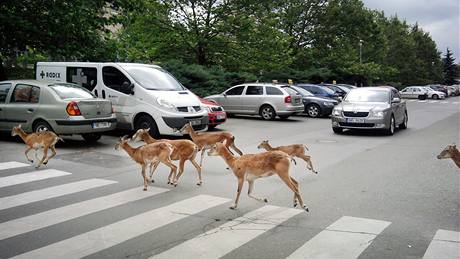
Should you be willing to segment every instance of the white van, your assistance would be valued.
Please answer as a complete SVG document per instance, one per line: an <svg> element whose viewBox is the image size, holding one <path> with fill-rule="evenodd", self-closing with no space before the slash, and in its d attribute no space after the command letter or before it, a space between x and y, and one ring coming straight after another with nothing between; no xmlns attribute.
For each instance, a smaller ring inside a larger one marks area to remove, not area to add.
<svg viewBox="0 0 460 259"><path fill-rule="evenodd" d="M155 136L159 134L174 135L181 134L173 129L178 129L190 121L196 130L206 130L209 121L207 112L202 106L199 98L187 89L170 74L159 66L133 63L100 63L78 62L37 62L35 73L37 80L46 80L70 82L78 84L92 92L98 97L111 100L117 119L118 128L128 129L151 128L151 134Z"/></svg>

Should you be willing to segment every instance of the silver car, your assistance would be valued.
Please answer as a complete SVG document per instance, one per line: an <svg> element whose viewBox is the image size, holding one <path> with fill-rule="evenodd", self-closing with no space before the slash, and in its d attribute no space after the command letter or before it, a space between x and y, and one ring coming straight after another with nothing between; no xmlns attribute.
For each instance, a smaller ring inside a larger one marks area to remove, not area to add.
<svg viewBox="0 0 460 259"><path fill-rule="evenodd" d="M363 88L352 89L341 103L335 107L332 113L332 128L335 133L340 133L345 129L373 129L384 130L388 135L393 135L397 125L401 129L407 129L408 117L406 103L402 101L398 91L392 87L367 87Z"/></svg>
<svg viewBox="0 0 460 259"><path fill-rule="evenodd" d="M246 84L238 85L231 88L221 94L206 97L204 98L218 103L226 109L227 114L238 114L259 115L266 120L273 120L277 115L282 119L286 119L290 116L304 111L304 106L302 102L302 96L288 85L263 83L248 83Z"/></svg>
<svg viewBox="0 0 460 259"><path fill-rule="evenodd" d="M116 125L116 118L113 112L111 103L107 100L96 98L92 93L77 85L66 83L55 83L33 80L17 80L13 81L4 81L0 82L0 130L9 131L20 123L26 132L36 132L49 130L62 135L81 134L86 141L96 141L101 137L100 133L114 129Z"/></svg>

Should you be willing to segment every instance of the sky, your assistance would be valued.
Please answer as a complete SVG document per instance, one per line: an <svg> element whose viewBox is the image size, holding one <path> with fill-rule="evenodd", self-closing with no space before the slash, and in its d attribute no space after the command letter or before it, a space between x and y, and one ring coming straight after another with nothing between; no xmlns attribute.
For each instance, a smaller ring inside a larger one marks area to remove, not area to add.
<svg viewBox="0 0 460 259"><path fill-rule="evenodd" d="M438 50L443 53L443 58L447 47L454 53L455 63L460 63L460 19L459 15L460 11L460 0L363 0L366 7L370 9L376 9L384 12L386 17L397 15L401 20L405 20L410 24L414 24L417 22L422 29L430 34L433 40L436 42Z"/></svg>

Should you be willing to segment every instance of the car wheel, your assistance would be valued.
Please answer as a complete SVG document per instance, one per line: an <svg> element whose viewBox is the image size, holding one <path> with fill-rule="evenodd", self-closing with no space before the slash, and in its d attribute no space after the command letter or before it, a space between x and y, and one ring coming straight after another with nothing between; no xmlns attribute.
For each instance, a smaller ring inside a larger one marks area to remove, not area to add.
<svg viewBox="0 0 460 259"><path fill-rule="evenodd" d="M334 133L339 134L343 132L343 129L342 128L334 127L332 128Z"/></svg>
<svg viewBox="0 0 460 259"><path fill-rule="evenodd" d="M274 120L276 116L276 115L275 111L273 107L269 105L265 105L261 107L260 112L260 116L265 120Z"/></svg>
<svg viewBox="0 0 460 259"><path fill-rule="evenodd" d="M91 143L97 142L101 137L101 134L97 133L85 133L87 134L82 134L83 139L88 142Z"/></svg>
<svg viewBox="0 0 460 259"><path fill-rule="evenodd" d="M150 135L154 137L154 138L158 138L159 137L159 133L158 128L154 120L151 116L144 114L138 117L135 122L135 129L136 131L140 129L146 129L150 128L150 132L149 130Z"/></svg>
<svg viewBox="0 0 460 259"><path fill-rule="evenodd" d="M439 99L439 96L437 94L433 94L432 97L432 99Z"/></svg>
<svg viewBox="0 0 460 259"><path fill-rule="evenodd" d="M400 129L407 129L408 121L408 116L406 111L405 113L403 124L402 122L399 126Z"/></svg>
<svg viewBox="0 0 460 259"><path fill-rule="evenodd" d="M285 120L289 118L291 116L289 115L279 115L279 117L283 120Z"/></svg>
<svg viewBox="0 0 460 259"><path fill-rule="evenodd" d="M309 104L307 107L307 112L308 116L315 118L320 116L321 114L321 108L316 104Z"/></svg>
<svg viewBox="0 0 460 259"><path fill-rule="evenodd" d="M36 132L49 131L53 131L52 127L45 121L41 120L39 120L33 124L33 131Z"/></svg>
<svg viewBox="0 0 460 259"><path fill-rule="evenodd" d="M395 131L395 119L393 115L392 114L389 127L386 131L386 134L389 135L393 135Z"/></svg>

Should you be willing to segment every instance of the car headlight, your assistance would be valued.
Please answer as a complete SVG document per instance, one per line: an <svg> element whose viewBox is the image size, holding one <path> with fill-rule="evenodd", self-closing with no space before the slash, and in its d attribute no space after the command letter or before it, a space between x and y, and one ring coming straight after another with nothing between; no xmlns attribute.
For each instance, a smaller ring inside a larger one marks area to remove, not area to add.
<svg viewBox="0 0 460 259"><path fill-rule="evenodd" d="M325 102L327 101L323 102L323 105L328 106L334 106L335 105L334 102Z"/></svg>
<svg viewBox="0 0 460 259"><path fill-rule="evenodd" d="M335 116L340 116L341 114L341 110L337 109L334 109L332 114Z"/></svg>
<svg viewBox="0 0 460 259"><path fill-rule="evenodd" d="M158 104L159 104L164 107L168 109L175 110L176 110L176 108L173 104L162 98L157 98L157 100Z"/></svg>
<svg viewBox="0 0 460 259"><path fill-rule="evenodd" d="M382 111L371 111L371 117L380 118L384 117L384 112Z"/></svg>

